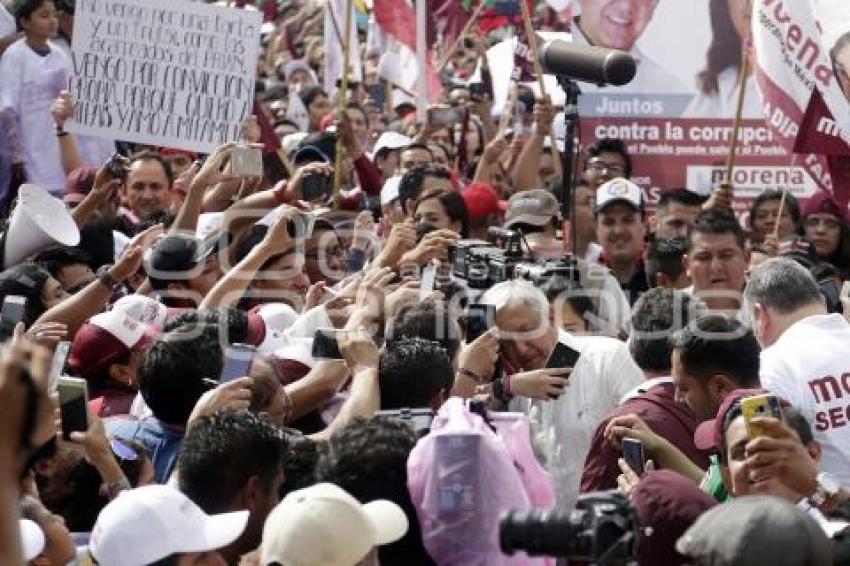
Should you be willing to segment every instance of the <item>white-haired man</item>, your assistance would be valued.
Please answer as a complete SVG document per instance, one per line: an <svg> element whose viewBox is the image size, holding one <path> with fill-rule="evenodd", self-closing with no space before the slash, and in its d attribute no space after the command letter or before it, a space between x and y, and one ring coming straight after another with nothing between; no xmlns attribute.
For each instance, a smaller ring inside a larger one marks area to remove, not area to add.
<svg viewBox="0 0 850 566"><path fill-rule="evenodd" d="M577 498L582 471L595 429L602 420L632 388L642 381L642 372L633 360L624 344L611 338L592 336L574 336L562 330L556 309L552 309L543 292L526 281L515 280L498 283L484 294L481 302L496 306L496 322L499 332L501 356L507 376L494 386L497 392L524 398L512 401L534 418L535 441L544 456L555 486L558 506L573 507ZM550 356L559 342L579 352L580 356L571 371L559 373L568 376L565 380L545 369Z"/></svg>
<svg viewBox="0 0 850 566"><path fill-rule="evenodd" d="M850 324L839 314L828 314L823 297L816 281L806 269L791 259L775 258L765 261L752 271L745 289L745 298L750 306L754 332L762 348L760 368L760 380L763 387L784 398L803 415L812 426L815 439L822 445L821 470L835 476L842 485L850 486L850 355L846 346L850 343Z"/></svg>

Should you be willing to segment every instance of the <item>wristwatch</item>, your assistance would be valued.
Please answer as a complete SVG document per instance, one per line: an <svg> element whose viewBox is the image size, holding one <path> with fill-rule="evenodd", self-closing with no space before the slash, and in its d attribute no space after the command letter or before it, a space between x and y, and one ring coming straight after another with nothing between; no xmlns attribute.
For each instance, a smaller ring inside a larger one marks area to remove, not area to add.
<svg viewBox="0 0 850 566"><path fill-rule="evenodd" d="M809 498L814 505L820 507L828 501L838 495L841 489L841 485L833 476L826 472L820 472L816 477L816 486L813 494Z"/></svg>

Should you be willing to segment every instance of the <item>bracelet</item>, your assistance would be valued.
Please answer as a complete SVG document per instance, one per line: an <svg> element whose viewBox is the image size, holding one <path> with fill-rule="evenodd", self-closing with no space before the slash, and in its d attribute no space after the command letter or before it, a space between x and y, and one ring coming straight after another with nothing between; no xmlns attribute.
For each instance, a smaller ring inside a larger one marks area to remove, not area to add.
<svg viewBox="0 0 850 566"><path fill-rule="evenodd" d="M507 395L510 399L514 396L511 389L511 385L512 373L501 378L504 383L504 390Z"/></svg>
<svg viewBox="0 0 850 566"><path fill-rule="evenodd" d="M67 132L63 130L59 130L57 129L56 133L56 137L64 137L70 134Z"/></svg>
<svg viewBox="0 0 850 566"><path fill-rule="evenodd" d="M111 290L113 289L118 285L118 281L106 270L98 275L98 281L105 286Z"/></svg>
<svg viewBox="0 0 850 566"><path fill-rule="evenodd" d="M504 379L497 379L492 382L492 388L493 396L504 403L509 403L513 396L509 392L505 390L506 384Z"/></svg>
<svg viewBox="0 0 850 566"><path fill-rule="evenodd" d="M457 373L466 377L470 378L478 383L486 383L486 379L472 371L466 368L457 368Z"/></svg>

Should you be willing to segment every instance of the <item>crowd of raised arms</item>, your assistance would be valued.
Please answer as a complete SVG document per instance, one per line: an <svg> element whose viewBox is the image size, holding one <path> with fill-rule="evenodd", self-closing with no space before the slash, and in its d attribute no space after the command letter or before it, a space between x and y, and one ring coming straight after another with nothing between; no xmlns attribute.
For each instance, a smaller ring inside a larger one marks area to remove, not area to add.
<svg viewBox="0 0 850 566"><path fill-rule="evenodd" d="M583 145L567 180L554 135L561 109L523 85L517 89L518 114L508 121L469 73L487 61L488 38L471 33L446 60L441 100L417 115L416 99L378 79L377 56L363 58L363 79L325 91L324 1L282 0L260 36L255 103L238 139L207 154L71 133L76 101L68 89L75 0L0 1L0 417L0 564L135 566L277 566L593 564L796 565L850 564L850 322L844 286L850 276L850 219L844 206L825 190L799 202L789 191L763 190L743 212L729 183L704 194L687 187L665 187L650 202L624 140L604 137ZM581 30L591 44L596 38L590 0L582 0ZM598 1L642 6L651 15L655 0ZM293 121L293 104L303 105L304 126ZM535 27L547 26L542 8L535 11Z"/></svg>

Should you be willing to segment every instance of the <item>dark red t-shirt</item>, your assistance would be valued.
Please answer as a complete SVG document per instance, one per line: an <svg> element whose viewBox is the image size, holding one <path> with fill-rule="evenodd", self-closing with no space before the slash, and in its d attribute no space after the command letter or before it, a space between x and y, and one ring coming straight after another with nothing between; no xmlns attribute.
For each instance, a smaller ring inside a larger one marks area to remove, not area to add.
<svg viewBox="0 0 850 566"><path fill-rule="evenodd" d="M617 461L621 456L622 452L606 440L604 435L605 429L612 418L623 415L636 414L657 434L666 438L697 465L706 470L709 464L708 454L695 448L693 438L697 424L694 416L687 407L675 401L675 386L669 382L662 382L627 400L608 415L596 429L586 461L581 480L580 493L617 488L617 477L621 473Z"/></svg>

